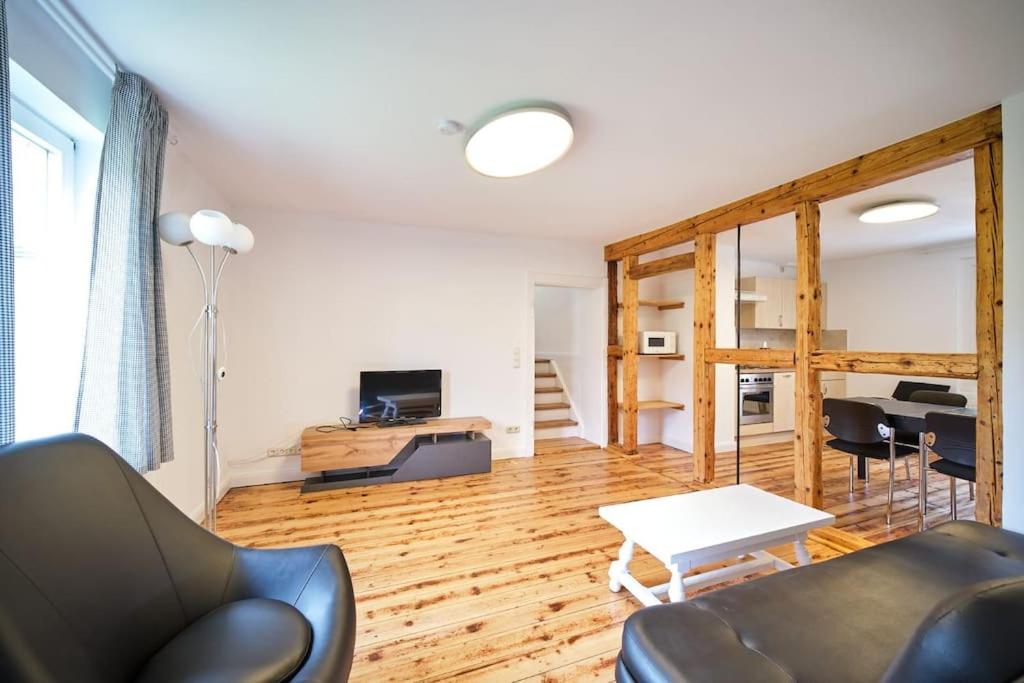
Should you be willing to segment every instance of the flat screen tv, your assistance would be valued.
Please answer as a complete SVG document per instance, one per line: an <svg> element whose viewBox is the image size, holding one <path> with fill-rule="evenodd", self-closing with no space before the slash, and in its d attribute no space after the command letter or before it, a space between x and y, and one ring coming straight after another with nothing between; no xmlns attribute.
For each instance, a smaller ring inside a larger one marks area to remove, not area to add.
<svg viewBox="0 0 1024 683"><path fill-rule="evenodd" d="M360 373L359 408L359 422L363 423L400 418L424 418L439 417L441 413L441 370L414 370L412 371L364 371Z"/></svg>

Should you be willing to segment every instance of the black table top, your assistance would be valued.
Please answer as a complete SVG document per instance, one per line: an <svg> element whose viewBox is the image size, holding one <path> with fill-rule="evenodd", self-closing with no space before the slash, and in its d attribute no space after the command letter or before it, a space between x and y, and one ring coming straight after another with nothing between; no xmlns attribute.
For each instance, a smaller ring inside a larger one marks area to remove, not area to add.
<svg viewBox="0 0 1024 683"><path fill-rule="evenodd" d="M925 430L925 415L930 412L940 412L972 416L976 416L976 410L972 408L963 408L917 402L871 397L850 397L845 400L869 403L881 407L888 417L893 420L893 426L898 429L921 432Z"/></svg>

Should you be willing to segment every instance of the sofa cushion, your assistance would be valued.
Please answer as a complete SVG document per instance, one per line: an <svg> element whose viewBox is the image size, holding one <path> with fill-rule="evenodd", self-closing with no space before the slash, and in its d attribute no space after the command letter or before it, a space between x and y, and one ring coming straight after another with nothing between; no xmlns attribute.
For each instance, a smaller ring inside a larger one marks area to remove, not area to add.
<svg viewBox="0 0 1024 683"><path fill-rule="evenodd" d="M247 683L286 681L296 672L308 654L312 638L311 628L304 616L295 607L276 600L253 598L225 604L189 625L151 658L142 670L138 680L144 683L202 681L206 683L230 682Z"/></svg>
<svg viewBox="0 0 1024 683"><path fill-rule="evenodd" d="M789 570L727 588L685 602L643 609L628 618L623 635L622 662L636 681L721 680L878 681L920 623L937 604L973 583L1024 574L1024 536L969 521L947 523L931 530L814 565Z"/></svg>
<svg viewBox="0 0 1024 683"><path fill-rule="evenodd" d="M1024 652L1020 645L1020 626L1024 621L1024 576L976 584L942 602L925 618L887 672L884 680L888 683L922 680L938 683L963 683L1019 680L1024 670Z"/></svg>

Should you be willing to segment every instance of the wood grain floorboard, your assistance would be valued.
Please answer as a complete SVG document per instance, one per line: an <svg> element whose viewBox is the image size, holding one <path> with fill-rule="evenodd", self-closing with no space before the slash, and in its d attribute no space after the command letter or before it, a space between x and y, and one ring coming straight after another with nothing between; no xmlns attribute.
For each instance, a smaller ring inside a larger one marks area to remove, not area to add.
<svg viewBox="0 0 1024 683"><path fill-rule="evenodd" d="M640 606L627 592L610 593L606 571L621 542L621 535L597 517L598 506L707 488L691 481L692 461L689 453L658 445L644 446L633 456L602 450L578 438L538 440L535 458L496 461L489 474L300 495L298 482L230 490L219 506L220 534L230 541L254 547L281 547L333 542L343 549L351 570L357 598L357 642L352 677L353 681L612 681L623 621ZM870 485L859 482L853 494L847 492L847 461L844 455L828 450L824 461L826 508L837 516L836 526L812 533L807 546L817 562L916 531L916 467L910 482L897 467L894 524L885 526L886 464L874 463ZM743 448L740 480L788 497L793 489L793 451L790 443ZM646 584L667 581L667 570L639 549L630 569ZM945 477L931 476L930 497L933 522L948 514L948 485ZM734 455L718 454L715 486L735 482ZM974 516L965 485L960 485L961 517ZM790 545L773 551L788 561L795 561Z"/></svg>

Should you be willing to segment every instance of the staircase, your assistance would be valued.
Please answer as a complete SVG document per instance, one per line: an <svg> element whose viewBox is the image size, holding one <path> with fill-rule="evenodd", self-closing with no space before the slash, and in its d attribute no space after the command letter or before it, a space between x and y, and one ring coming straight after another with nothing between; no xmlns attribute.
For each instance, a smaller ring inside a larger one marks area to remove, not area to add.
<svg viewBox="0 0 1024 683"><path fill-rule="evenodd" d="M579 436L579 427L571 406L571 401L558 375L555 363L549 359L536 359L535 364L535 411L534 440Z"/></svg>

